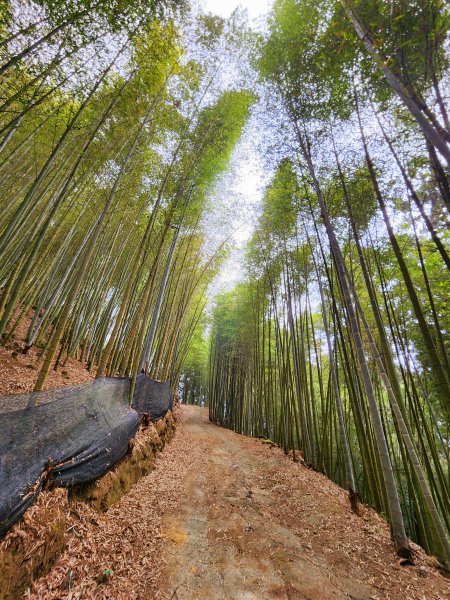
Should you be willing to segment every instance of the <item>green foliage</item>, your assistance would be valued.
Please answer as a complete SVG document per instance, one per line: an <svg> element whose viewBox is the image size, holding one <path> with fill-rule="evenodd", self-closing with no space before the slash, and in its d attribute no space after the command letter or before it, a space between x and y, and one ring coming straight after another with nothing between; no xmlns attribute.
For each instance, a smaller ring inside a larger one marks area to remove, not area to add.
<svg viewBox="0 0 450 600"><path fill-rule="evenodd" d="M300 3L295 0L276 0L269 22L269 37L262 42L258 65L261 75L289 94L290 108L299 119L324 118L331 113L342 118L348 117L353 103L353 89L355 80L361 79L373 90L378 100L385 101L391 97L393 92L381 75L379 69L358 38L340 2L304 0ZM448 58L445 51L445 42L449 26L450 13L442 0L405 2L399 0L387 3L374 0L364 0L349 3L361 22L365 25L376 48L385 63L422 103L428 89L442 78L448 66Z"/></svg>
<svg viewBox="0 0 450 600"><path fill-rule="evenodd" d="M378 2L374 0L360 0L351 4L361 22L365 24L378 52L390 69L400 77L404 84L420 97L424 97L427 90L433 83L433 78L439 82L448 66L448 58L444 49L450 23L450 14L447 4L441 0L414 0L406 2L397 0L388 3ZM380 76L369 59L364 59L361 64L364 77L377 93L381 101L393 92L380 80ZM332 35L341 28L345 31L343 10L339 7L334 14L332 24ZM346 44L355 39L354 33L344 38ZM349 65L348 57L343 65Z"/></svg>
<svg viewBox="0 0 450 600"><path fill-rule="evenodd" d="M199 185L206 190L212 185L216 177L228 165L232 151L242 132L243 127L248 118L250 109L256 98L251 92L243 90L239 91L230 90L223 93L215 104L207 107L201 111L194 134L196 143L207 141L203 148L201 159L197 162L197 168L199 175Z"/></svg>
<svg viewBox="0 0 450 600"><path fill-rule="evenodd" d="M199 374L205 378L206 376L208 357L208 346L205 333L205 320L204 316L198 323L195 328L192 335L192 339L183 364L183 369L192 371Z"/></svg>
<svg viewBox="0 0 450 600"><path fill-rule="evenodd" d="M295 226L297 219L297 211L296 200L299 194L299 187L296 175L291 161L286 159L279 164L274 176L266 191L264 196L260 224L263 234L270 235L284 239L291 235Z"/></svg>
<svg viewBox="0 0 450 600"><path fill-rule="evenodd" d="M448 328L448 274L442 216L449 201L442 175L439 184L440 192L432 191L432 172L439 180L439 164L424 158L426 148L412 149L417 117L400 109L386 80L381 75L380 59L394 73L430 120L436 118L427 96L433 87L442 120L447 117L439 99L439 86L447 65L442 38L449 12L440 2L384 3L368 1L348 2L374 44L373 54L362 44L342 2L277 0L269 19L268 33L260 35L256 67L273 100L282 104L276 118L286 116L293 135L278 141L284 156L299 152L299 161L282 160L266 190L258 224L247 249L247 282L219 298L214 315L211 343L210 418L239 432L270 437L287 451L301 452L306 461L352 491L357 480L361 497L390 517L397 532L404 529L401 518L394 523L393 515L401 513L390 502L399 495L409 534L448 563L445 535L445 468L448 452L440 442L448 434L444 425L448 411L448 344L444 336ZM380 142L372 113L381 107L366 104L367 94L391 110L397 128ZM434 205L433 224L426 220L424 204ZM395 151L399 139L404 142L401 158ZM380 469L380 453L389 458ZM396 163L385 159L388 148ZM410 163L408 171L400 172L409 157ZM420 199L413 188L420 181Z"/></svg>
<svg viewBox="0 0 450 600"><path fill-rule="evenodd" d="M327 116L331 110L341 116L348 116L349 104L352 95L347 65L343 66L341 56L329 41L324 40L330 21L330 2L326 0L313 1L306 0L299 3L295 0L276 0L269 22L269 36L261 45L258 67L262 77L272 82L278 88L288 91L290 108L297 118L308 119Z"/></svg>
<svg viewBox="0 0 450 600"><path fill-rule="evenodd" d="M200 15L198 22L199 26L197 36L197 42L209 49L213 48L221 37L224 31L225 20L221 17L211 14Z"/></svg>
<svg viewBox="0 0 450 600"><path fill-rule="evenodd" d="M352 217L357 227L361 232L368 228L371 221L377 210L377 205L373 189L367 169L361 167L355 169L344 175L344 179L347 195L351 202L350 208ZM350 219L349 210L345 198L341 180L338 173L332 173L329 179L324 186L327 196L327 203L331 217L336 218L343 216L347 219Z"/></svg>
<svg viewBox="0 0 450 600"><path fill-rule="evenodd" d="M213 328L212 335L221 349L227 349L234 343L244 340L248 343L248 338L249 314L251 311L251 302L248 285L244 284L240 284L231 291L220 294L216 299L213 318Z"/></svg>
<svg viewBox="0 0 450 600"><path fill-rule="evenodd" d="M174 8L182 7L183 3L176 0L151 0L150 2L142 0L103 0L99 2L95 0L36 0L37 3L44 7L55 24L60 24L78 14L83 13L94 15L104 18L113 31L134 30L138 22L143 22L156 16L161 19L166 12L170 12Z"/></svg>
<svg viewBox="0 0 450 600"><path fill-rule="evenodd" d="M0 330L10 337L34 305L38 307L28 332L27 345L45 345L44 359L36 386L42 386L55 356L58 364L76 354L100 374L136 375L152 324L153 314L157 315L151 350L150 375L159 379L179 376L186 352L194 370L205 369L205 346L202 354L197 333L204 304L204 289L215 275L223 255L220 248L209 249L209 237L202 220L210 191L218 175L227 167L233 148L240 136L255 96L244 90L225 89L204 94L210 84L212 59L205 53L203 63L186 58L185 41L170 15L160 11L172 3L100 2L46 2L47 20L39 26L36 40L48 33L52 52L56 41L70 54L60 61L43 51L38 43L34 52L12 55L0 85L11 110L0 112L3 146L0 158L0 176L6 188L0 207L1 281L11 281L11 286L0 293ZM92 52L92 72L81 71L75 82L68 84L65 69L79 65ZM97 57L99 36L110 37L113 48ZM198 30L211 35L211 23L199 19ZM181 230L171 251L175 222ZM214 32L219 42L225 35L219 26ZM72 33L79 41L72 45ZM124 35L130 38L125 48Z"/></svg>

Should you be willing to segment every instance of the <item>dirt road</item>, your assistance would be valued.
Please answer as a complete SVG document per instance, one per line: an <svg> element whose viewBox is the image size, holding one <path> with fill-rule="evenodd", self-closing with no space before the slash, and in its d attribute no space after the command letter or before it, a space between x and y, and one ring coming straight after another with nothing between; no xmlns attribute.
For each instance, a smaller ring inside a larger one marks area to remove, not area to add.
<svg viewBox="0 0 450 600"><path fill-rule="evenodd" d="M310 536L297 536L292 528L271 519L271 510L284 490L271 486L270 473L276 468L280 457L272 451L260 453L250 452L241 446L243 440L224 429L202 423L203 410L188 407L185 421L186 427L202 447L199 458L204 468L190 470L185 480L188 499L178 516L165 519L163 534L173 542L165 548L170 596L179 600L198 599L211 599L312 598L330 599L353 598L370 598L377 590L359 582L363 574L357 568L343 573L333 572L325 557L312 556ZM299 502L311 502L314 498L309 494ZM308 522L308 528L321 520L319 515L316 522Z"/></svg>
<svg viewBox="0 0 450 600"><path fill-rule="evenodd" d="M279 450L207 423L205 410L186 406L184 414L185 427L196 441L197 457L183 481L185 500L175 516L166 517L163 522L163 534L168 541L164 549L167 579L166 597L181 600L203 599L228 600L295 599L322 600L396 598L441 598L448 591L446 582L429 567L420 562L414 567L401 566L391 547L387 526L377 514L367 510L361 518L350 513L345 493L325 478L284 456Z"/></svg>
<svg viewBox="0 0 450 600"><path fill-rule="evenodd" d="M41 600L52 598L113 600L298 600L443 600L450 597L448 583L432 565L432 561L420 551L415 566L402 566L390 543L388 525L375 513L367 508L359 518L350 512L346 493L323 476L286 456L279 449L210 424L205 409L184 406L176 436L157 460L155 471L143 478L107 512L99 515L90 509L79 508L81 516L67 549L48 576L38 581L26 597ZM99 577L106 568L112 573L106 582Z"/></svg>

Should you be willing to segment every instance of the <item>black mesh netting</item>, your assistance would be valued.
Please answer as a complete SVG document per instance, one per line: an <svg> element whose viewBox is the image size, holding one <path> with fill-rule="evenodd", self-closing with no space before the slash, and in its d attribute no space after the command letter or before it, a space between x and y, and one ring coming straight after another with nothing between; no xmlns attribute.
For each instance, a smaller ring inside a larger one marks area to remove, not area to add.
<svg viewBox="0 0 450 600"><path fill-rule="evenodd" d="M66 387L42 392L0 397L0 537L12 526L32 503L46 482L51 481L60 487L91 481L101 476L126 454L131 439L136 434L144 412L154 421L163 417L172 406L172 400L169 382L156 382L142 374L137 377L132 407L129 402L131 380L111 378L98 379L88 384Z"/></svg>

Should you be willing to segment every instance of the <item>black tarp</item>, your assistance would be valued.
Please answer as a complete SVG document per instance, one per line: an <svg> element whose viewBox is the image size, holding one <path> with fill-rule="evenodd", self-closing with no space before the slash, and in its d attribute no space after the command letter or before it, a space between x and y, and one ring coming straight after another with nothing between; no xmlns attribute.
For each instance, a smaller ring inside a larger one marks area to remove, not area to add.
<svg viewBox="0 0 450 600"><path fill-rule="evenodd" d="M129 402L131 379L103 378L87 384L34 393L0 397L0 537L10 528L33 502L46 482L50 481L59 486L68 486L95 480L106 472L126 454L130 441L136 434L144 412L154 421L163 417L172 405L170 382L156 382L141 374L137 379L131 408Z"/></svg>
<svg viewBox="0 0 450 600"><path fill-rule="evenodd" d="M152 421L156 421L163 417L172 406L172 401L171 390L169 381L159 382L153 380L141 373L137 377L132 406L139 414L148 413Z"/></svg>

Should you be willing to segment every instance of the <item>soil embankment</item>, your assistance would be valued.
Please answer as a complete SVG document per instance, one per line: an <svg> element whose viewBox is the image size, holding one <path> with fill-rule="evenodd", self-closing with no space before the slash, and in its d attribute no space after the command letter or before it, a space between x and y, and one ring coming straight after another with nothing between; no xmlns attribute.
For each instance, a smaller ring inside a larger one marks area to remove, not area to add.
<svg viewBox="0 0 450 600"><path fill-rule="evenodd" d="M23 353L26 343L25 339L32 314L23 320L14 335L0 347L0 370L1 374L0 385L0 395L10 395L31 392L34 388L41 365L43 348L39 346L33 346L27 354ZM51 369L47 380L44 389L49 389L88 382L95 378L95 369L90 372L85 365L75 358L67 358L55 369Z"/></svg>
<svg viewBox="0 0 450 600"><path fill-rule="evenodd" d="M0 600L16 600L24 595L29 597L28 589L36 579L46 576L65 551L70 563L77 562L77 569L68 568L66 575L57 587L44 591L47 597L71 597L72 585L80 582L84 561L74 561L74 556L81 557L79 550L88 546L95 556L97 527L102 527L101 514L108 510L140 480L153 470L157 456L174 435L175 425L173 414L170 410L165 417L154 423L143 424L131 443L127 455L101 478L94 482L70 488L47 489L40 493L36 501L0 542ZM52 573L58 575L57 568ZM94 589L93 596L97 597Z"/></svg>

